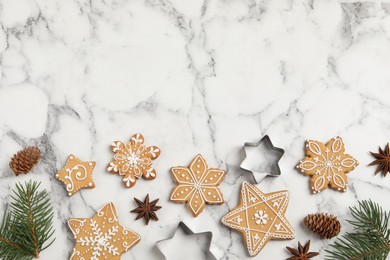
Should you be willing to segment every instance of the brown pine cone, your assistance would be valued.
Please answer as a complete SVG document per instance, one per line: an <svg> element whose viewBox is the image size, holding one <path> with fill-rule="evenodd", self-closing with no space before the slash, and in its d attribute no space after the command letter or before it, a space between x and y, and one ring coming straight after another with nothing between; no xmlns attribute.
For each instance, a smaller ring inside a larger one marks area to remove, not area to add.
<svg viewBox="0 0 390 260"><path fill-rule="evenodd" d="M33 168L35 164L37 164L41 156L41 152L40 151L37 147L33 146L34 147L29 147L22 150L18 152L12 157L10 162L9 165L12 170L16 176L17 176L22 173L26 174Z"/></svg>
<svg viewBox="0 0 390 260"><path fill-rule="evenodd" d="M330 215L326 213L317 213L313 214L308 214L304 219L304 224L313 232L318 234L321 238L325 238L329 239L333 237L338 235L341 229L341 225L336 216Z"/></svg>

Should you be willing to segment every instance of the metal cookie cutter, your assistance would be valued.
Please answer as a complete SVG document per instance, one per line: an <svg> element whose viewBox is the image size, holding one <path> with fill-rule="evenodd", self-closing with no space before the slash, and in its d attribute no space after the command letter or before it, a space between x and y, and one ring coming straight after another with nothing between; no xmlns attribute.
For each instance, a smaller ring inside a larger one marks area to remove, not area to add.
<svg viewBox="0 0 390 260"><path fill-rule="evenodd" d="M273 145L269 136L265 135L261 140L256 143L247 142L244 144L245 158L240 165L241 169L252 172L255 179L256 183L260 183L266 176L271 176L276 177L280 175L281 171L278 163L285 151L281 148L276 147Z"/></svg>
<svg viewBox="0 0 390 260"><path fill-rule="evenodd" d="M184 222L180 222L174 234L171 238L164 239L156 242L156 246L165 259L170 260L183 260L181 259L192 260L199 259L216 260L216 257L210 252L210 248L212 237L212 232L208 231L209 232L194 233ZM194 252L194 248L199 248L198 252ZM174 243L173 240L177 240L178 243Z"/></svg>

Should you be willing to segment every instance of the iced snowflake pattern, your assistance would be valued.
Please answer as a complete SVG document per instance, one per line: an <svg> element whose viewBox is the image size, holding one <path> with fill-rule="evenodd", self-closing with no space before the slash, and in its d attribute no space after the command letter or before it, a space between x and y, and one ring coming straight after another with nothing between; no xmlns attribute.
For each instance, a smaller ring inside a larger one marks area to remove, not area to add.
<svg viewBox="0 0 390 260"><path fill-rule="evenodd" d="M328 187L340 191L345 192L347 187L347 178L346 174L353 170L359 163L351 156L345 153L344 143L340 137L332 138L326 145L320 142L312 140L306 140L306 156L303 160L299 162L296 168L302 172L303 174L311 176L311 188L313 193L317 193L322 191Z"/></svg>
<svg viewBox="0 0 390 260"><path fill-rule="evenodd" d="M157 174L155 169L153 167L153 161L159 157L161 151L158 147L154 146L147 147L144 143L144 137L138 133L133 135L129 141L125 143L119 142L121 141L116 141L111 144L112 151L114 152L114 160L110 162L107 168L108 171L114 174L118 174L123 176L123 182L127 188L134 186L136 182L136 179L138 179L142 176L144 179L151 180L155 178Z"/></svg>
<svg viewBox="0 0 390 260"><path fill-rule="evenodd" d="M120 225L117 219L114 205L112 203L108 203L99 210L93 218L89 219L71 219L67 222L75 237L76 243L70 260L75 260L92 259L90 260L111 259L120 259L120 255L127 251L140 241L140 236L134 232Z"/></svg>

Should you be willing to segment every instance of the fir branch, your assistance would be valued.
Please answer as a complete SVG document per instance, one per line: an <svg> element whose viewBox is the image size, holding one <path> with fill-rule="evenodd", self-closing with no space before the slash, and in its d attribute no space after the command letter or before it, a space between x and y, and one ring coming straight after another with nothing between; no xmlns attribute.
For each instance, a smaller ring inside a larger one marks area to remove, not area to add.
<svg viewBox="0 0 390 260"><path fill-rule="evenodd" d="M12 195L13 202L9 205L11 209L9 213L5 212L0 229L0 259L7 260L30 260L34 258L39 258L39 252L45 249L53 243L54 239L50 240L54 233L53 224L53 209L51 205L46 190L38 191L40 183L30 181L24 184L17 183Z"/></svg>
<svg viewBox="0 0 390 260"><path fill-rule="evenodd" d="M353 226L353 231L347 233L340 238L337 239L334 244L330 245L330 249L326 250L327 254L326 259L349 260L368 260L372 259L378 260L386 258L390 252L390 230L389 228L390 212L383 210L380 205L369 200L362 201L359 201L359 206L350 208L353 219L346 221Z"/></svg>

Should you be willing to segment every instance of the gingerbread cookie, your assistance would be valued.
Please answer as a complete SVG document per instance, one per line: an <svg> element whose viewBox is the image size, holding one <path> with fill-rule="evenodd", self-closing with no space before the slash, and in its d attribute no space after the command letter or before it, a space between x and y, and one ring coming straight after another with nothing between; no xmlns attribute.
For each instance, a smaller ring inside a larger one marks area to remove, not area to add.
<svg viewBox="0 0 390 260"><path fill-rule="evenodd" d="M103 259L115 259L119 260L121 255L137 244L140 240L140 236L136 233L127 228L120 225L117 218L115 207L113 203L108 203L99 210L97 212L93 218L74 218L68 220L68 224L73 234L76 241L70 260L77 260L92 259L96 260Z"/></svg>
<svg viewBox="0 0 390 260"><path fill-rule="evenodd" d="M187 203L188 208L194 217L198 216L204 209L206 203L211 204L224 204L223 196L220 190L217 186L221 183L225 175L225 171L215 168L211 168L209 169L204 159L201 155L197 155L191 163L189 167L180 166L171 168L171 172L175 181L178 185L172 191L170 199L175 202Z"/></svg>
<svg viewBox="0 0 390 260"><path fill-rule="evenodd" d="M344 143L340 137L332 138L326 145L320 142L312 140L307 140L305 145L306 149L306 157L297 164L296 168L302 172L303 174L311 176L310 182L310 186L313 193L318 193L329 187L339 191L345 192L347 188L347 174L358 166L358 161L351 156L345 153Z"/></svg>
<svg viewBox="0 0 390 260"><path fill-rule="evenodd" d="M156 177L156 171L153 167L153 162L151 161L158 158L160 154L160 150L158 147L154 146L147 147L144 143L144 137L138 133L133 135L129 141L125 143L119 142L121 141L116 141L111 144L112 151L115 153L113 161L109 163L107 170L114 174L118 174L123 176L123 182L127 188L134 186L136 182L136 179L138 179L142 176L144 179L151 180Z"/></svg>
<svg viewBox="0 0 390 260"><path fill-rule="evenodd" d="M223 224L242 233L245 240L248 251L251 256L256 256L271 239L278 240L288 240L294 238L294 230L284 216L289 202L289 195L288 191L279 191L265 194L253 185L247 182L244 182L241 189L240 204L221 219Z"/></svg>
<svg viewBox="0 0 390 260"><path fill-rule="evenodd" d="M69 196L71 196L82 188L94 188L95 186L92 176L92 172L94 168L96 163L92 161L83 161L77 158L75 155L71 154L68 158L64 168L58 171L56 178L64 183Z"/></svg>

